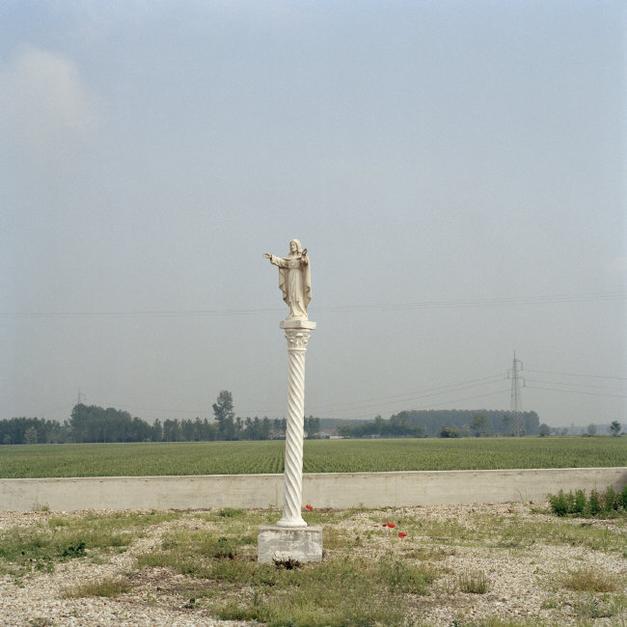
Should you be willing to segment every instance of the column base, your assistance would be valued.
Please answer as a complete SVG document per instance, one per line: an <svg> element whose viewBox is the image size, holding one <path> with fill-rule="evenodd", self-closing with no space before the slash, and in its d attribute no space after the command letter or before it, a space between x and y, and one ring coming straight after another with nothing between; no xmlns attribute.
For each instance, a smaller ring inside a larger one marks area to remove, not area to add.
<svg viewBox="0 0 627 627"><path fill-rule="evenodd" d="M295 520L291 519L287 519L281 518L274 526L285 528L304 528L308 526L304 519L301 517Z"/></svg>
<svg viewBox="0 0 627 627"><path fill-rule="evenodd" d="M280 527L276 525L260 527L258 539L258 562L263 563L272 563L276 560L280 561L293 560L301 563L318 562L322 560L322 528L318 526L312 526L297 528Z"/></svg>

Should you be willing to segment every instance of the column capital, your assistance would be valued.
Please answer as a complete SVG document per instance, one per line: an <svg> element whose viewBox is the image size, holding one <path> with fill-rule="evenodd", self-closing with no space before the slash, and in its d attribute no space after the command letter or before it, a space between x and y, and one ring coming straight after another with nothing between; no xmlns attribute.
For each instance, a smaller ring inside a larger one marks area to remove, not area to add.
<svg viewBox="0 0 627 627"><path fill-rule="evenodd" d="M288 351L305 351L312 331L316 328L316 323L309 320L282 320L279 326L284 330L288 345Z"/></svg>
<svg viewBox="0 0 627 627"><path fill-rule="evenodd" d="M280 321L280 327L285 330L307 330L312 331L317 327L316 322L306 319L288 319Z"/></svg>

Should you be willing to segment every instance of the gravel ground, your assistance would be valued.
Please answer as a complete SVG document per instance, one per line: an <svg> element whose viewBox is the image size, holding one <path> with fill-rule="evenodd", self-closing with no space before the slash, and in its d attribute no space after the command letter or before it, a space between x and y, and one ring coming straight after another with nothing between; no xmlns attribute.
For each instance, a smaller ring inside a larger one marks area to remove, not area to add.
<svg viewBox="0 0 627 627"><path fill-rule="evenodd" d="M491 546L488 539L486 546L474 547L440 545L430 537L413 537L414 545L425 546L445 556L434 563L448 573L437 581L428 597L421 597L420 608L414 617L418 624L446 627L461 624L484 624L494 617L506 622L529 620L538 625L568 625L572 624L627 625L627 612L610 617L590 619L588 623L583 622L575 608L593 597L564 591L557 583L567 572L589 567L614 576L626 593L627 561L622 556L580 547L546 544L541 541L523 548L507 548ZM537 509L521 504L413 507L385 511L391 520L410 520L417 523L426 522L454 523L471 530L477 518L492 517L506 520L510 518L523 522L552 523L559 519L551 515L537 513ZM476 594L459 592L458 575L479 570L487 575L489 586L487 594ZM357 518L340 524L352 532L365 532L372 527L372 514L364 513ZM571 519L564 524L584 525L607 529L610 533L621 533L615 521ZM386 539L381 537L382 553L385 549ZM559 608L547 607L558 603ZM627 551L627 538L623 532Z"/></svg>
<svg viewBox="0 0 627 627"><path fill-rule="evenodd" d="M90 598L68 599L62 596L65 589L84 582L112 576L123 576L132 572L136 555L147 552L159 543L163 534L169 529L188 525L184 518L155 526L147 537L139 539L130 546L128 551L111 556L106 563L100 564L87 560L74 560L57 564L53 573L41 573L30 575L17 583L9 576L0 579L0 625L39 627L51 625L86 626L133 626L164 625L181 627L202 626L227 626L235 627L246 623L216 620L189 610L165 593L159 603L154 603L145 587L115 598ZM25 528L47 520L50 514L37 512L33 513L0 513L0 530L15 527ZM166 573L152 572L154 589L165 580L171 585L183 577Z"/></svg>
<svg viewBox="0 0 627 627"><path fill-rule="evenodd" d="M540 538L534 544L509 547L487 540L481 543L453 543L420 533L421 526L428 527L435 523L460 525L462 529L472 530L479 520L555 522L555 517L535 512L528 505L512 504L489 506L433 506L358 512L335 525L340 530L365 538L363 549L376 559L390 550L390 540L393 536L395 549L412 559L412 552L423 551L433 558L428 560L443 573L433 585L428 595L417 597L412 619L416 624L449 627L453 625L484 624L491 619L513 622L527 620L540 625L592 624L597 625L626 625L627 614L623 608L609 618L597 609L582 624L581 603L602 604L607 601L589 593L568 592L557 583L569 571L589 566L610 575L624 586L627 570L624 555L564 544L547 544ZM183 512L178 518L150 527L147 534L130 545L127 551L95 559L88 557L58 563L52 573L33 572L19 579L0 575L0 624L22 626L67 625L204 625L209 626L244 625L249 623L215 620L202 608L187 608L176 588L187 579L162 568L146 569L138 573L134 558L160 545L163 534L177 528L216 528L215 523L202 523L194 512ZM128 576L135 584L132 591L113 598L63 598L63 590L77 584L110 576ZM0 532L12 528L26 528L46 521L51 514L34 512L24 514L0 512ZM459 588L459 574L481 570L488 578L488 591L484 594L462 593ZM381 519L403 521L412 530L405 540L396 541L396 530L387 535L381 531ZM620 521L572 521L573 525L591 525L613 534L625 533Z"/></svg>

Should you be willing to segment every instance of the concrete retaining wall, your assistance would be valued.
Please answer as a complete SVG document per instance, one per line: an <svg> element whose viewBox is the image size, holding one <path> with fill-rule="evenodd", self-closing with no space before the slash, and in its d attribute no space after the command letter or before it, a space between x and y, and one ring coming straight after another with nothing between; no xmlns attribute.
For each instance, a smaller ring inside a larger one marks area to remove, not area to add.
<svg viewBox="0 0 627 627"><path fill-rule="evenodd" d="M304 503L310 503L319 508L377 507L445 504L496 503L515 501L543 501L548 493L554 493L561 489L605 489L609 484L620 490L627 482L627 467L611 468L527 469L517 470L435 471L356 473L318 473L304 475ZM0 479L0 511L27 511L47 507L52 511L70 511L84 509L199 509L224 507L245 508L281 507L282 501L282 475L260 474L256 475L219 475L17 479Z"/></svg>

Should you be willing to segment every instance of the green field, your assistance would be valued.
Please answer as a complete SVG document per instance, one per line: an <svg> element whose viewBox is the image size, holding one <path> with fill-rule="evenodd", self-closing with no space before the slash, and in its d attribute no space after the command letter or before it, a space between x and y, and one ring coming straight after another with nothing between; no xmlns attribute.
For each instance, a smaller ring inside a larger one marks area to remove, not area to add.
<svg viewBox="0 0 627 627"><path fill-rule="evenodd" d="M627 438L596 437L536 438L486 438L450 440L436 439L360 440L305 441L304 472L346 472L424 470L536 468L627 466ZM24 445L0 446L0 478L31 477L108 476L279 473L283 471L283 454L284 442L280 441L236 442Z"/></svg>

